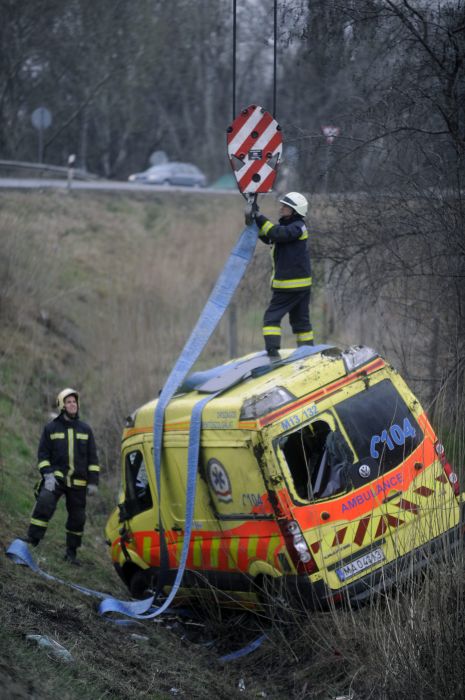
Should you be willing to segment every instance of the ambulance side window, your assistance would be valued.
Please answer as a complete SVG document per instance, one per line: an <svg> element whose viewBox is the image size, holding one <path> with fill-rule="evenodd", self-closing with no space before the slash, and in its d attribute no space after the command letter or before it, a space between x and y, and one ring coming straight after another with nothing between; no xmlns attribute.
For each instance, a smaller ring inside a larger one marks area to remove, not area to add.
<svg viewBox="0 0 465 700"><path fill-rule="evenodd" d="M280 445L293 479L295 490L299 497L306 500L329 497L345 490L348 485L348 470L353 461L353 455L341 433L337 430L333 430L328 422L320 419L281 439Z"/></svg>
<svg viewBox="0 0 465 700"><path fill-rule="evenodd" d="M125 470L126 492L125 502L126 510L131 517L152 507L152 498L145 464L142 452L139 450L134 450L126 454L125 463Z"/></svg>

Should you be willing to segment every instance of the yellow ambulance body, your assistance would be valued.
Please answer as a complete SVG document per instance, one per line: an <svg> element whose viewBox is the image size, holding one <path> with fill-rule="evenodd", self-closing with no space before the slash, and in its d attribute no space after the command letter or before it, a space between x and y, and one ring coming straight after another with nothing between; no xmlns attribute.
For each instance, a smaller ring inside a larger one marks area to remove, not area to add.
<svg viewBox="0 0 465 700"><path fill-rule="evenodd" d="M382 586L387 588L420 567L445 543L454 547L460 540L462 532L458 483L423 409L397 372L371 349L359 345L345 350L325 348L310 356L286 363L291 351L282 351L283 364L257 369L258 353L225 366L223 372L239 367L239 377L204 407L203 414L192 535L181 593L215 592L223 601L255 606L263 591L286 593L309 607L322 606L344 599L360 603ZM156 400L139 408L122 434L122 500L107 522L106 535L115 568L135 597L156 586L160 571L159 510L153 460L153 425ZM209 374L203 386L176 395L166 408L161 475L161 514L168 554L168 566L163 567L163 582L167 592L178 568L185 530L187 454L192 407L204 396Z"/></svg>

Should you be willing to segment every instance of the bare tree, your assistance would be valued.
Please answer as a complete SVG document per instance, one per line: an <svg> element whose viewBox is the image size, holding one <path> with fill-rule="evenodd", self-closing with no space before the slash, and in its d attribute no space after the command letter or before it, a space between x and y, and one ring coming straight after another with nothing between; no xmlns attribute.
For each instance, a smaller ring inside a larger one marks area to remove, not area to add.
<svg viewBox="0 0 465 700"><path fill-rule="evenodd" d="M398 357L411 380L419 383L419 392L431 400L442 383L447 383L449 402L454 411L463 405L465 330L464 303L465 254L464 233L465 71L464 3L440 2L437 6L406 0L371 0L356 3L346 14L354 33L376 40L377 56L370 52L367 43L357 44L358 58L371 56L370 75L364 84L365 92L362 98L352 93L348 103L361 102L353 123L347 122L347 139L334 166L345 179L347 188L357 192L339 202L331 227L322 238L321 255L332 259L332 284L339 295L340 319L346 319L345 332L351 334L350 322L360 328L354 318L363 315L367 339L381 341L391 356Z"/></svg>
<svg viewBox="0 0 465 700"><path fill-rule="evenodd" d="M123 0L97 4L88 0L70 0L65 3L48 0L38 4L29 0L19 3L8 0L0 0L0 29L2 40L0 68L2 87L0 96L0 157L34 160L36 135L30 121L32 111L39 105L47 106L53 115L52 127L46 131L45 158L50 162L65 163L70 152L77 153L80 166L108 177L123 176L148 164L150 154L157 149L165 150L171 160L188 160L198 163L212 178L228 168L225 147L225 130L231 119L232 89L232 8L229 0L204 0L196 4L185 0L139 0L136 4ZM265 0L253 5L254 30L250 20L248 2L239 5L238 94L249 103L270 94L272 47L266 44L272 30L272 20ZM265 36L257 39L257 27L264 28Z"/></svg>

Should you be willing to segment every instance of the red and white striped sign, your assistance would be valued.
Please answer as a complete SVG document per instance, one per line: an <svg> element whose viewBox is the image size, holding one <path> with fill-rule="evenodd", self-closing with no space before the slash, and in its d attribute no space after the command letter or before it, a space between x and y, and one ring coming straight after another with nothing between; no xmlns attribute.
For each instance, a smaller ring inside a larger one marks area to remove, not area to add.
<svg viewBox="0 0 465 700"><path fill-rule="evenodd" d="M259 106L251 105L240 113L234 120L227 130L227 138L228 156L241 193L245 194L254 193L265 193L271 191L277 174L277 170L282 154L282 139L281 128L272 115Z"/></svg>

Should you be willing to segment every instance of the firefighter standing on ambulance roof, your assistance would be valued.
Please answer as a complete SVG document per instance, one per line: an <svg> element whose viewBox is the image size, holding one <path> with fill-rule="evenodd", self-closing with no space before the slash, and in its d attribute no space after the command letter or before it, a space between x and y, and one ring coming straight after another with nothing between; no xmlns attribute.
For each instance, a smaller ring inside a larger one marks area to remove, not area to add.
<svg viewBox="0 0 465 700"><path fill-rule="evenodd" d="M66 526L66 549L65 560L79 566L76 553L81 544L85 522L86 496L95 494L97 490L100 470L94 436L90 426L79 419L79 393L68 387L59 393L57 399L57 407L60 411L59 415L44 427L38 449L38 465L42 478L36 503L31 518L26 540L34 546L38 545L45 535L48 524L54 513L60 497L65 496L68 515Z"/></svg>
<svg viewBox="0 0 465 700"><path fill-rule="evenodd" d="M273 260L272 297L264 316L263 331L266 349L270 359L279 358L279 351L281 344L281 320L288 312L290 324L298 345L313 345L313 333L309 313L310 295L312 282L310 257L308 247L308 233L304 218L308 209L307 199L301 193L291 192L279 200L281 204L279 224L275 225L264 216L256 213L254 218L259 230L260 241L273 246L272 254Z"/></svg>

